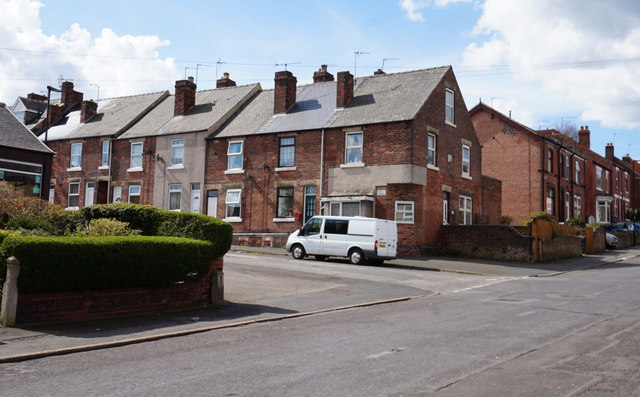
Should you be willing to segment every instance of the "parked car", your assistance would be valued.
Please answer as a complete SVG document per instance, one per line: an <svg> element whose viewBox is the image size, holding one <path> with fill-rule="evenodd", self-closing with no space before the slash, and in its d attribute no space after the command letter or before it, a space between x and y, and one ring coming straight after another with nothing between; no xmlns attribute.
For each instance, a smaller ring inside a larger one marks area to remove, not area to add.
<svg viewBox="0 0 640 397"><path fill-rule="evenodd" d="M627 221L622 221L624 222L618 222L608 225L606 228L607 231L613 231L617 232L628 231L640 231L640 225L636 223Z"/></svg>
<svg viewBox="0 0 640 397"><path fill-rule="evenodd" d="M331 256L336 257L347 257L352 264L361 264L367 260L373 263L380 263L386 259L396 259L397 239L397 226L395 221L374 218L356 217L315 216L308 221L304 226L290 235L286 244L287 251L296 259L302 259L308 255L314 255L319 261Z"/></svg>
<svg viewBox="0 0 640 397"><path fill-rule="evenodd" d="M607 232L605 236L606 244L606 248L611 249L616 248L618 244L618 238L614 235L610 233Z"/></svg>

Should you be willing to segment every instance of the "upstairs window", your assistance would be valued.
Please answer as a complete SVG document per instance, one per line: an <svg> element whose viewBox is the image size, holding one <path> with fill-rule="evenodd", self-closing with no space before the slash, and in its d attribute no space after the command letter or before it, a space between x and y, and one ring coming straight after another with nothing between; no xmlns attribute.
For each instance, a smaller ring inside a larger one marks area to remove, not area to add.
<svg viewBox="0 0 640 397"><path fill-rule="evenodd" d="M470 177L470 147L466 145L462 145L462 175L466 177Z"/></svg>
<svg viewBox="0 0 640 397"><path fill-rule="evenodd" d="M603 183L602 168L598 166L596 166L596 189L602 191L603 189Z"/></svg>
<svg viewBox="0 0 640 397"><path fill-rule="evenodd" d="M81 166L82 144L83 143L72 143L71 146L71 154L70 167L73 168L80 168Z"/></svg>
<svg viewBox="0 0 640 397"><path fill-rule="evenodd" d="M427 165L436 166L436 135L434 134L428 134L428 142Z"/></svg>
<svg viewBox="0 0 640 397"><path fill-rule="evenodd" d="M620 190L620 183L619 185L620 179L620 171L617 167L616 170L616 174L615 178L616 188L618 190Z"/></svg>
<svg viewBox="0 0 640 397"><path fill-rule="evenodd" d="M605 170L605 189L606 193L609 193L610 187L610 172L609 170Z"/></svg>
<svg viewBox="0 0 640 397"><path fill-rule="evenodd" d="M580 184L580 172L581 172L580 168L580 164L577 160L575 163L575 182L576 184Z"/></svg>
<svg viewBox="0 0 640 397"><path fill-rule="evenodd" d="M554 172L553 171L553 153L552 149L548 149L547 160L547 171L550 173Z"/></svg>
<svg viewBox="0 0 640 397"><path fill-rule="evenodd" d="M184 159L184 139L173 139L171 142L171 166L178 166L183 165Z"/></svg>
<svg viewBox="0 0 640 397"><path fill-rule="evenodd" d="M570 159L568 156L566 157L565 166L566 166L564 178L570 179L571 173L571 164Z"/></svg>
<svg viewBox="0 0 640 397"><path fill-rule="evenodd" d="M626 171L624 174L624 184L625 192L628 192L629 190L629 175Z"/></svg>
<svg viewBox="0 0 640 397"><path fill-rule="evenodd" d="M445 121L450 124L454 125L454 91L449 89L446 89L445 100Z"/></svg>
<svg viewBox="0 0 640 397"><path fill-rule="evenodd" d="M243 141L233 141L229 143L228 150L227 154L228 156L228 170L243 170Z"/></svg>
<svg viewBox="0 0 640 397"><path fill-rule="evenodd" d="M355 133L346 133L346 163L363 163L363 132L357 132Z"/></svg>
<svg viewBox="0 0 640 397"><path fill-rule="evenodd" d="M141 142L135 142L131 143L130 166L130 168L142 169L142 163L143 143Z"/></svg>
<svg viewBox="0 0 640 397"><path fill-rule="evenodd" d="M109 151L110 141L106 140L102 142L102 148L101 167L105 167L109 165Z"/></svg>
<svg viewBox="0 0 640 397"><path fill-rule="evenodd" d="M280 138L279 149L279 167L290 167L294 166L295 162L295 137L284 137Z"/></svg>

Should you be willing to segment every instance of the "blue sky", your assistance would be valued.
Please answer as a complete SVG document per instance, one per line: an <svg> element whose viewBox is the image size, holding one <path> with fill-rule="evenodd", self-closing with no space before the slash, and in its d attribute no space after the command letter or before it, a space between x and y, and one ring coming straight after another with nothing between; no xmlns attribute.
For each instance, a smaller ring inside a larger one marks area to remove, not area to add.
<svg viewBox="0 0 640 397"><path fill-rule="evenodd" d="M386 73L390 73L452 64L469 109L480 99L532 128L551 128L565 124L590 125L592 149L603 155L605 143L613 141L617 158L627 153L640 159L640 142L636 142L640 125L640 5L634 0L567 0L560 2L553 0L396 0L358 1L316 0L187 1L153 0L93 2L70 0L0 0L0 38L0 101L12 104L19 95L43 91L47 85L57 86L59 76L73 80L77 90L84 92L86 98L96 98L99 89L101 98L172 89L176 80L197 72L199 89L211 89L224 71L239 84L261 83L264 88L272 88L274 73L287 65L301 84L311 83L313 72L326 63L331 73L348 70L359 76L371 74L383 65Z"/></svg>

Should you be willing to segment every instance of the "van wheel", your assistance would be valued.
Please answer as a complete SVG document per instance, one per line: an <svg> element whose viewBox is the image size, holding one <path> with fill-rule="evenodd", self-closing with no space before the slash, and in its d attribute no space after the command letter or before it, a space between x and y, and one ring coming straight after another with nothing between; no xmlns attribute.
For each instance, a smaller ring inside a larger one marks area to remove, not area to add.
<svg viewBox="0 0 640 397"><path fill-rule="evenodd" d="M322 255L315 255L315 260L320 261L324 261L328 258L326 256Z"/></svg>
<svg viewBox="0 0 640 397"><path fill-rule="evenodd" d="M349 259L352 264L359 265L364 263L365 259L363 252L358 248L353 248L349 253Z"/></svg>
<svg viewBox="0 0 640 397"><path fill-rule="evenodd" d="M291 252L294 259L303 259L305 255L305 251L302 245L298 244L297 244L292 247Z"/></svg>

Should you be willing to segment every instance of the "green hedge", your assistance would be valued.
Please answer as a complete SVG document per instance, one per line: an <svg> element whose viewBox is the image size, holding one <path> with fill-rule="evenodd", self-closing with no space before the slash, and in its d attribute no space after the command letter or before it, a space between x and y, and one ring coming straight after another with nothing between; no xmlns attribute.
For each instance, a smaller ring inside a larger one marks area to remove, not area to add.
<svg viewBox="0 0 640 397"><path fill-rule="evenodd" d="M230 224L219 219L200 214L169 211L161 210L152 206L122 203L120 204L113 204L95 205L83 208L80 211L87 225L92 219L105 218L110 218L129 223L130 227L141 231L142 235L152 236L153 235L164 236L183 237L209 241L213 244L215 256L223 256L231 248L233 230Z"/></svg>
<svg viewBox="0 0 640 397"><path fill-rule="evenodd" d="M176 282L203 277L208 271L212 259L218 256L212 243L200 240L170 237L135 236L117 237L54 237L9 236L4 239L2 250L7 257L14 256L20 261L21 267L18 286L21 293L38 293L86 290L100 290L121 288L170 286ZM2 275L6 273L6 263L3 263Z"/></svg>

